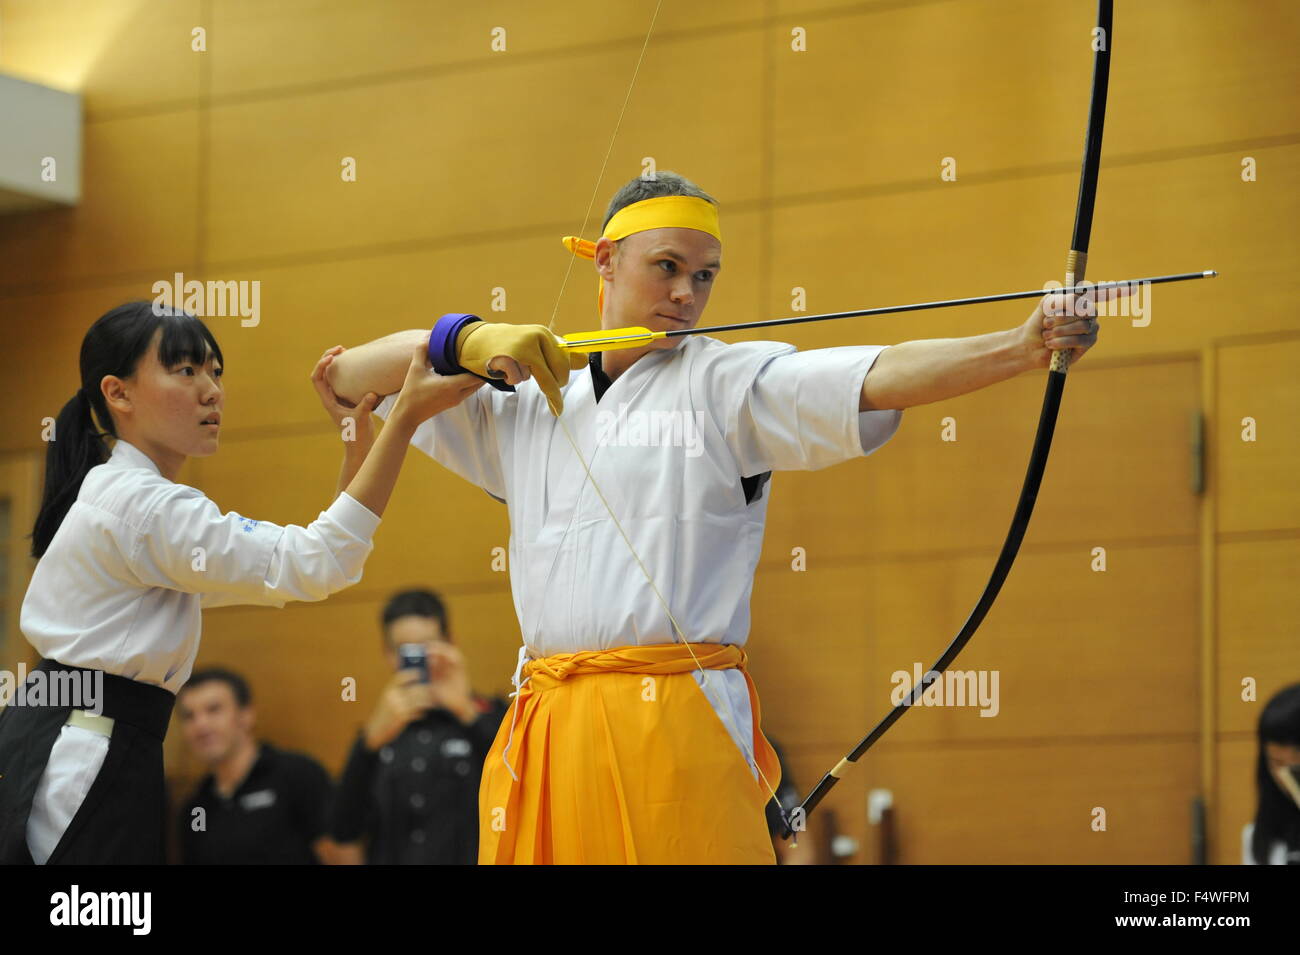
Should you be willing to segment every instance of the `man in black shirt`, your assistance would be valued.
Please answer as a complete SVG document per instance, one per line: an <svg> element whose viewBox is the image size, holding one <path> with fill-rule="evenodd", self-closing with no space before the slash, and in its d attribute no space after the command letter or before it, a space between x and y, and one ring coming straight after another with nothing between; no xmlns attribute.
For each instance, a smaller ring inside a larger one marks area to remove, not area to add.
<svg viewBox="0 0 1300 955"><path fill-rule="evenodd" d="M190 749L211 768L178 817L182 864L318 864L331 790L329 775L314 759L260 742L254 737L255 716L247 683L238 675L227 670L211 669L194 674L178 694L177 708Z"/></svg>
<svg viewBox="0 0 1300 955"><path fill-rule="evenodd" d="M339 786L330 826L332 837L359 862L365 841L364 859L368 864L473 864L477 861L478 793L483 764L506 709L504 701L483 699L472 691L464 658L452 642L446 609L439 597L428 590L400 592L390 600L381 615L385 654L395 673L381 693L375 709L354 742ZM422 669L418 662L422 654L428 663Z"/></svg>

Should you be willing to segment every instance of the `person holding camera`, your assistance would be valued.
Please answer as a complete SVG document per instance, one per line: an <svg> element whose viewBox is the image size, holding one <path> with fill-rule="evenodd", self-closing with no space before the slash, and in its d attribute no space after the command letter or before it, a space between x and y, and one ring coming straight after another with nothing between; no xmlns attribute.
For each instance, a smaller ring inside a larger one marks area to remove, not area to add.
<svg viewBox="0 0 1300 955"><path fill-rule="evenodd" d="M341 778L331 816L331 835L340 844L342 861L372 864L474 864L477 860L478 826L478 791L482 767L507 707L503 701L474 694L463 655L452 642L446 609L439 596L425 589L394 594L381 613L385 654L395 672L382 691L370 717L358 733Z"/></svg>

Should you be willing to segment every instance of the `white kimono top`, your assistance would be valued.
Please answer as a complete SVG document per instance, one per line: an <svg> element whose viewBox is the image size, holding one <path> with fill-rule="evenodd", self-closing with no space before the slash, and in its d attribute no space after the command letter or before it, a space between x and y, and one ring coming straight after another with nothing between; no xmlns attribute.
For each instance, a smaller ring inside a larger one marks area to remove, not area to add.
<svg viewBox="0 0 1300 955"><path fill-rule="evenodd" d="M900 424L901 410L858 412L862 381L884 346L850 346L799 352L789 344L765 341L730 344L698 334L687 337L674 349L649 352L612 383L597 402L591 369L574 370L564 386L564 420L616 515L689 641L743 645L748 637L751 588L761 548L769 495L764 487L750 503L741 482L777 470L815 470L870 453L891 438ZM603 504L534 380L509 393L483 386L458 406L421 424L411 444L508 505L510 525L509 559L513 597L526 648L533 656L676 641L670 620ZM752 767L751 717L744 675L735 670L695 675ZM389 395L375 411L386 417L396 397Z"/></svg>
<svg viewBox="0 0 1300 955"><path fill-rule="evenodd" d="M42 656L67 665L98 669L176 692L190 676L200 641L201 608L235 604L282 606L289 600L317 601L360 580L380 518L344 492L309 527L281 526L222 511L197 489L167 480L147 454L119 439L108 461L89 470L77 497L36 567L21 608L20 629Z"/></svg>

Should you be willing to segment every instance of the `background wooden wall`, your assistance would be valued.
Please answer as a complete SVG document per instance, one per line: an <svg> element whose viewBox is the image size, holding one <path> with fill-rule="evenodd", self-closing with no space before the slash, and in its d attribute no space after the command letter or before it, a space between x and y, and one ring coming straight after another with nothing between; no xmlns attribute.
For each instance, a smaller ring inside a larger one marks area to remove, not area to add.
<svg viewBox="0 0 1300 955"><path fill-rule="evenodd" d="M487 312L494 287L508 292L507 321L549 322L569 261L557 239L578 229L596 188L591 238L612 192L641 171L643 157L691 178L722 201L725 266L706 324L789 315L795 286L814 312L1025 288L1060 278L1073 215L1090 77L1093 3L1002 0L664 2L600 185L596 184L655 2L448 3L417 0L0 0L0 70L85 93L85 197L79 208L0 218L0 373L9 397L0 453L14 508L29 508L41 423L75 390L77 344L94 317L181 271L187 278L261 281L261 324L211 320L228 359L226 427L218 456L189 462L185 477L224 507L281 523L308 523L328 502L337 472L338 442L306 379L318 354L460 310ZM874 786L893 790L906 862L1187 862L1193 797L1209 800L1213 861L1238 862L1240 828L1253 812L1254 725L1263 699L1300 676L1297 603L1300 326L1295 319L1300 9L1285 0L1151 0L1118 4L1109 111L1089 278L1103 280L1216 267L1218 281L1156 289L1150 326L1108 320L1100 344L1072 375L1037 515L1009 584L958 666L1000 671L1000 715L931 707L909 715L827 802L874 861L865 797ZM804 790L889 708L890 672L932 662L973 606L1006 530L1033 436L1043 379L1029 375L978 394L905 412L901 432L877 455L824 472L775 476L766 547L754 590L751 656L769 733L785 747ZM447 597L478 688L504 693L520 638L506 579L489 562L509 534L504 508L422 456L412 454L361 584L323 604L208 612L199 663L232 665L251 677L267 738L311 753L335 771L385 676L376 619L385 597L399 586L432 585ZM972 334L1020 324L1028 304L813 325L772 335L805 348ZM593 328L592 282L577 268L559 303L558 331ZM33 659L14 627L27 563L10 538L9 635L0 666ZM1206 417L1208 493L1191 489L1191 419ZM198 773L176 731L168 738L168 772L183 789ZM357 677L362 701L339 703L339 681ZM340 180L342 157L357 158L358 182ZM1258 680L1260 702L1241 701L1242 679ZM940 181L943 157L957 159L957 181ZM1258 421L1258 442L1240 440L1245 416ZM207 52L191 51L192 28L207 29ZM940 440L944 417L957 419L958 441ZM506 28L506 52L490 50L492 28ZM1090 829L1093 807L1106 808L1107 831ZM1094 547L1106 548L1107 571L1090 570ZM807 52L790 50L794 28L806 30ZM1243 158L1255 158L1258 181L1242 181ZM791 570L793 548L806 549L807 570Z"/></svg>

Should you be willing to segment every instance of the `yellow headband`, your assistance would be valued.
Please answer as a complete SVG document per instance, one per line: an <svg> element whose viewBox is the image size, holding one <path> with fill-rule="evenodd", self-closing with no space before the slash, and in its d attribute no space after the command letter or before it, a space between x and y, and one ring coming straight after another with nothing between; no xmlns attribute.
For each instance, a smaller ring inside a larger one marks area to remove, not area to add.
<svg viewBox="0 0 1300 955"><path fill-rule="evenodd" d="M636 233L659 228L686 228L704 232L721 241L717 206L707 200L690 196L663 196L632 203L617 212L610 220L603 233L603 237L616 241ZM566 248L575 255L594 260L596 252L596 243L574 236L566 236L562 240ZM598 275L598 315L603 314L603 299L604 279Z"/></svg>

